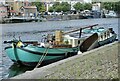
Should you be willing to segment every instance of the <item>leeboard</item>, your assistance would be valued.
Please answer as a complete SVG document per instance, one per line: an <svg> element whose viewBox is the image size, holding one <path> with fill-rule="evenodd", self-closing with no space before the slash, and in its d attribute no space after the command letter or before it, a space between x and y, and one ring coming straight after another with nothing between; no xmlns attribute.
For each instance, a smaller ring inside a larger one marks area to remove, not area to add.
<svg viewBox="0 0 120 81"><path fill-rule="evenodd" d="M98 40L98 34L96 33L92 34L91 36L86 39L85 38L85 42L84 40L80 46L80 51L82 52L86 52L89 48L91 46L95 43L96 40Z"/></svg>

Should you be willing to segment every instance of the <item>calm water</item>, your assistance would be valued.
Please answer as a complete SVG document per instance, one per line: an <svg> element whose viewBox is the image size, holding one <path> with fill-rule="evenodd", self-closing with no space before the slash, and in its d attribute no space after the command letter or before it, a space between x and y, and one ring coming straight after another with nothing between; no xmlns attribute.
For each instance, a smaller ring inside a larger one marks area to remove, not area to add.
<svg viewBox="0 0 120 81"><path fill-rule="evenodd" d="M43 35L48 33L52 33L56 30L65 30L63 31L74 29L80 27L82 27L95 24L99 24L99 26L102 26L108 28L108 27L112 27L115 31L117 34L118 32L118 19L116 18L110 18L108 19L88 19L74 20L62 21L58 21L54 22L56 21L41 22L25 23L20 23L8 24L4 24L0 25L0 28L2 28L2 35L0 34L2 38L2 43L1 43L2 45L0 49L3 50L0 53L1 54L0 61L0 78L1 76L0 80L2 78L6 78L16 76L14 75L20 74L26 71L26 69L29 70L33 69L31 68L18 66L13 64L13 63L5 54L4 47L7 45L3 44L3 41L8 40L14 39L13 38L14 34L16 38L21 37L21 40L36 40L40 41L40 40L42 36Z"/></svg>

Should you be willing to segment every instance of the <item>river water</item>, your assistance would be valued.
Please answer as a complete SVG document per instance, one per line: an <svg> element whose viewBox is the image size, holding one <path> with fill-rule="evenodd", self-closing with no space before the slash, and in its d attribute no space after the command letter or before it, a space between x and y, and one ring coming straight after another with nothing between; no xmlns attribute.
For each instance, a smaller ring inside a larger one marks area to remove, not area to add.
<svg viewBox="0 0 120 81"><path fill-rule="evenodd" d="M23 40L35 40L40 41L42 36L43 35L48 33L52 33L56 30L62 30L66 31L77 28L82 27L89 26L87 25L100 24L98 25L104 27L108 28L112 27L114 31L118 34L118 18L100 18L98 19L85 19L75 20L59 21L55 21L39 22L23 23L6 24L0 24L0 27L2 31L2 35L0 34L2 38L2 43L1 42L2 46L0 48L1 49L0 56L1 56L0 59L0 79L5 78L13 77L14 76L18 74L20 74L26 71L27 70L32 70L33 68L24 67L22 66L18 66L14 64L13 63L6 55L4 49L7 45L5 44L3 44L3 41L8 40L12 40L14 35L17 39L20 35L22 41Z"/></svg>

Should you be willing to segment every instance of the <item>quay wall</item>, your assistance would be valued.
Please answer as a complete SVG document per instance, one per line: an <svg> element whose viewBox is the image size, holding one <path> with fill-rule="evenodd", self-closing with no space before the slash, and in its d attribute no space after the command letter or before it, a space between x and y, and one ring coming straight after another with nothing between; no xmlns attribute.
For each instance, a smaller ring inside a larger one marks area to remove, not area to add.
<svg viewBox="0 0 120 81"><path fill-rule="evenodd" d="M56 20L54 19L58 20L56 19L60 20L58 19L63 20L70 20L79 19L83 19L85 17L75 14L71 15L47 15L42 17L46 18L46 20L53 20L51 19ZM10 19L8 18L0 18L0 23L9 23L10 21Z"/></svg>
<svg viewBox="0 0 120 81"><path fill-rule="evenodd" d="M3 21L2 17L0 17L0 23L4 22Z"/></svg>
<svg viewBox="0 0 120 81"><path fill-rule="evenodd" d="M54 15L56 16L52 15L44 16L47 20L54 18L59 19L66 20L79 19L81 18L80 15L74 14L76 15L72 14L74 15Z"/></svg>
<svg viewBox="0 0 120 81"><path fill-rule="evenodd" d="M10 78L11 79L117 79L118 77L118 48L120 45L120 43L116 42L106 45L100 47L84 53L68 58L46 66L39 68L35 68L34 70L30 71L28 71L20 75Z"/></svg>

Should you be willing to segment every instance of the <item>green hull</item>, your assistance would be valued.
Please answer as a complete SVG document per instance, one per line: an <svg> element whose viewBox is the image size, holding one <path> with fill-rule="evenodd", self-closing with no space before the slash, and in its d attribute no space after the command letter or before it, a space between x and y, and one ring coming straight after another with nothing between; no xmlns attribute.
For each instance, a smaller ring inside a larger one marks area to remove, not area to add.
<svg viewBox="0 0 120 81"><path fill-rule="evenodd" d="M74 55L76 55L78 51L78 48L77 47L73 48L60 48L62 49L58 48L48 48L50 49L39 47L31 46L27 46L22 48L15 47L17 48L7 47L5 48L6 52L6 53L11 60L15 62L20 63L24 65L30 66L34 66L40 61L41 57L45 56L44 60L42 61L46 63L47 63L56 61L64 58L67 57ZM46 50L46 54L45 52Z"/></svg>
<svg viewBox="0 0 120 81"><path fill-rule="evenodd" d="M98 42L99 46L101 46L115 41L117 36L115 33L113 36L109 38L102 41L100 41Z"/></svg>

